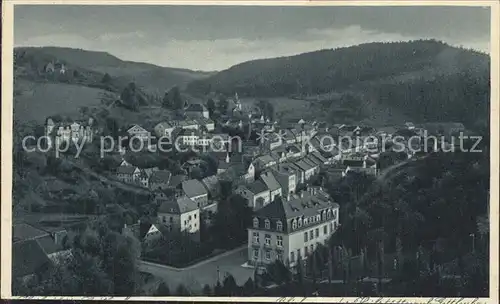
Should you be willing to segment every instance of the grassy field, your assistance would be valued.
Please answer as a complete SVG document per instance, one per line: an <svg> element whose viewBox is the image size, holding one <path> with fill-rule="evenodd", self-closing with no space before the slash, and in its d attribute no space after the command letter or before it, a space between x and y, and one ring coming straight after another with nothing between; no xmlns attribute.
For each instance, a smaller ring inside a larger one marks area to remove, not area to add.
<svg viewBox="0 0 500 304"><path fill-rule="evenodd" d="M85 106L89 107L99 105L102 96L109 93L103 90L75 85L47 83L36 83L24 80L16 80L15 86L19 89L20 95L14 97L14 119L21 121L28 121L33 120L38 122L42 122L49 116L58 114L65 115L70 115L78 113L79 107Z"/></svg>

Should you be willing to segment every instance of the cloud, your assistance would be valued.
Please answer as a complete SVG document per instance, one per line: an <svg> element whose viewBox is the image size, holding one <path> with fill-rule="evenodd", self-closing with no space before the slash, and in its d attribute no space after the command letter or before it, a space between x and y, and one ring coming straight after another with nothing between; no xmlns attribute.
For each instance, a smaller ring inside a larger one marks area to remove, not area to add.
<svg viewBox="0 0 500 304"><path fill-rule="evenodd" d="M96 37L85 38L74 35L48 35L29 38L19 42L16 41L16 45L45 46L49 45L70 47L101 51L106 51L125 60L140 61L165 66L187 68L197 70L220 70L228 68L233 65L250 60L286 56L323 49L329 49L355 45L363 43L378 42L405 41L424 38L433 38L453 44L489 52L489 38L485 37L472 41L462 41L450 40L445 37L434 37L414 36L363 29L360 25L341 28L310 29L297 33L295 37L281 38L277 39L272 38L253 40L240 38L207 40L182 40L169 38L168 33L151 38L142 32L118 33L109 33L100 35Z"/></svg>

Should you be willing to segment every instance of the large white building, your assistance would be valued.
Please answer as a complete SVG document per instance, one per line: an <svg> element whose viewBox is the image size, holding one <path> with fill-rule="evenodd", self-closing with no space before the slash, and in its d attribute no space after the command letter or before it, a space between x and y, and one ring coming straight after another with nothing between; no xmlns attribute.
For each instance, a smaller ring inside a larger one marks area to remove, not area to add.
<svg viewBox="0 0 500 304"><path fill-rule="evenodd" d="M304 259L316 249L318 244L325 244L330 237L337 229L339 225L339 205L332 201L331 197L320 187L314 187L293 196L291 200L277 200L257 211L253 221L253 225L248 230L248 263L252 265L265 265L280 260L289 267L294 268L300 259Z"/></svg>
<svg viewBox="0 0 500 304"><path fill-rule="evenodd" d="M195 239L199 240L200 222L200 211L195 202L185 195L170 197L157 201L161 204L157 213L157 222L167 227L170 232L175 233L187 234L191 236Z"/></svg>

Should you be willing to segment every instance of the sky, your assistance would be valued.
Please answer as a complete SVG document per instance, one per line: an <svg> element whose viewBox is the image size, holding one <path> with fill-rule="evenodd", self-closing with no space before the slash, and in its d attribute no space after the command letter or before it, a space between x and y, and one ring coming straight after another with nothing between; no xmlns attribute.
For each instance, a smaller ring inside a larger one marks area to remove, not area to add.
<svg viewBox="0 0 500 304"><path fill-rule="evenodd" d="M329 49L377 41L404 41L416 39L438 39L453 45L466 47L489 53L490 29L490 9L481 7L353 7L241 6L85 6L70 5L16 5L14 12L14 46L60 46L107 52L124 60L153 63L160 66L209 71L222 70L239 63L256 59L286 56L323 49Z"/></svg>

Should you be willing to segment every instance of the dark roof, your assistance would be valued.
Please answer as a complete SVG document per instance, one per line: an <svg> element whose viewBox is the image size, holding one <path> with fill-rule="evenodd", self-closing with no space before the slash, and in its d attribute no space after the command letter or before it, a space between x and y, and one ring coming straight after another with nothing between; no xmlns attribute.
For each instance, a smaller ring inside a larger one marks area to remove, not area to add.
<svg viewBox="0 0 500 304"><path fill-rule="evenodd" d="M344 160L343 163L343 165L353 167L363 167L364 163L364 161L362 160Z"/></svg>
<svg viewBox="0 0 500 304"><path fill-rule="evenodd" d="M303 160L304 161L310 165L314 167L316 167L322 164L321 163L321 162L315 158L312 157L308 155L309 156L304 157Z"/></svg>
<svg viewBox="0 0 500 304"><path fill-rule="evenodd" d="M51 265L51 262L39 244L36 240L26 240L28 241L19 242L12 244L12 277L22 277L28 275L33 274L45 267Z"/></svg>
<svg viewBox="0 0 500 304"><path fill-rule="evenodd" d="M215 196L220 192L220 185L219 180L216 175L212 175L202 179L202 182L205 187L209 193L210 195Z"/></svg>
<svg viewBox="0 0 500 304"><path fill-rule="evenodd" d="M15 224L13 225L12 234L13 239L11 240L14 242L23 241L42 237L50 235L47 232L36 228L28 224L24 223L19 223L21 224Z"/></svg>
<svg viewBox="0 0 500 304"><path fill-rule="evenodd" d="M258 180L254 182L247 185L248 190L254 194L254 195L257 194L270 190L268 188L262 181Z"/></svg>
<svg viewBox="0 0 500 304"><path fill-rule="evenodd" d="M188 106L185 111L188 112L202 112L207 111L206 107L202 104L198 103L193 103Z"/></svg>
<svg viewBox="0 0 500 304"><path fill-rule="evenodd" d="M185 193L188 197L195 197L203 195L208 195L208 193L205 187L201 181L194 179L193 179L182 182L182 188Z"/></svg>
<svg viewBox="0 0 500 304"><path fill-rule="evenodd" d="M152 183L163 183L168 184L172 176L171 172L170 172L166 170L157 170L159 171L155 171L151 174L149 182Z"/></svg>
<svg viewBox="0 0 500 304"><path fill-rule="evenodd" d="M306 162L302 159L300 160L296 162L295 161L295 165L299 167L303 170L305 171L313 168L315 167L310 164Z"/></svg>
<svg viewBox="0 0 500 304"><path fill-rule="evenodd" d="M329 161L321 155L321 153L316 151L316 152L311 153L310 155L315 158L319 160L320 162L325 163Z"/></svg>
<svg viewBox="0 0 500 304"><path fill-rule="evenodd" d="M137 168L138 167L132 166L121 166L117 168L117 174L130 174L128 175L134 174L134 173Z"/></svg>
<svg viewBox="0 0 500 304"><path fill-rule="evenodd" d="M175 198L175 197L164 199L166 200L160 200L161 204L158 210L158 213L180 214L192 211L198 209L196 204L192 200L186 196L183 196Z"/></svg>
<svg viewBox="0 0 500 304"><path fill-rule="evenodd" d="M183 181L187 179L187 176L180 174L182 175L175 175L171 177L169 185L171 188L175 188L180 185Z"/></svg>
<svg viewBox="0 0 500 304"><path fill-rule="evenodd" d="M281 188L281 186L271 171L264 171L260 176L261 180L262 180L269 190L274 191Z"/></svg>
<svg viewBox="0 0 500 304"><path fill-rule="evenodd" d="M303 197L297 195L289 201L280 200L276 200L260 209L256 213L256 217L259 218L259 227L264 229L264 220L268 219L274 222L278 220L282 221L285 231L291 231L291 226L288 221L289 220L303 216L306 217L316 215L323 209L332 208L337 208L340 206L332 200L323 190L317 188L316 194L313 194L308 191L303 191ZM298 231L303 228L307 229L307 226L303 226L293 231Z"/></svg>

